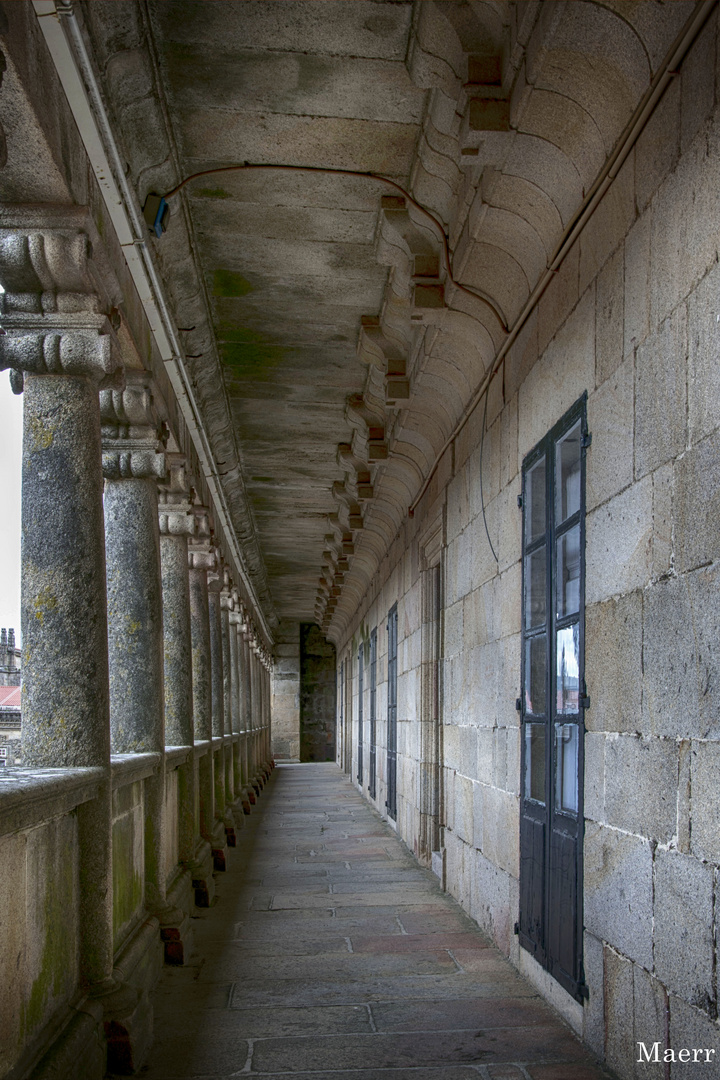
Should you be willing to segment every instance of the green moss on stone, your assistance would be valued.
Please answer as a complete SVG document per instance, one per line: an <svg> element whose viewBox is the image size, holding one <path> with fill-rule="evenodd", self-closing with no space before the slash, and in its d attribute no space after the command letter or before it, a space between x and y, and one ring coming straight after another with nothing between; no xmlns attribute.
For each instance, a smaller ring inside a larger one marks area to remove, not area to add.
<svg viewBox="0 0 720 1080"><path fill-rule="evenodd" d="M240 274L233 271L221 269L215 269L213 277L213 294L217 297L238 297L246 295L253 290L253 286Z"/></svg>
<svg viewBox="0 0 720 1080"><path fill-rule="evenodd" d="M45 880L44 915L42 926L45 937L39 975L34 979L28 1001L22 1003L20 1024L23 1041L40 1027L46 1017L48 998L59 998L67 988L63 984L74 968L74 935L67 932L67 910L73 896L73 865L70 853L66 853L66 857L59 860L59 865L52 868Z"/></svg>
<svg viewBox="0 0 720 1080"><path fill-rule="evenodd" d="M233 197L228 192L221 188L201 188L193 191L194 196L217 199L225 199Z"/></svg>
<svg viewBox="0 0 720 1080"><path fill-rule="evenodd" d="M115 948L119 944L118 935L123 926L129 921L142 903L143 893L143 884L142 875L136 870L134 860L134 825L132 816L129 814L114 822L112 832L113 902L113 931Z"/></svg>

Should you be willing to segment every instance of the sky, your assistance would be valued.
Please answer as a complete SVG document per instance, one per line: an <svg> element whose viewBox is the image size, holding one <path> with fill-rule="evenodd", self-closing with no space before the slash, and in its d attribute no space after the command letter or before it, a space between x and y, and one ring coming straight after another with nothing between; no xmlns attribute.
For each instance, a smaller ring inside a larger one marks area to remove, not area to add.
<svg viewBox="0 0 720 1080"><path fill-rule="evenodd" d="M20 637L20 576L21 490L22 416L22 395L17 396L12 393L9 383L9 372L0 372L0 628L15 627L17 643Z"/></svg>

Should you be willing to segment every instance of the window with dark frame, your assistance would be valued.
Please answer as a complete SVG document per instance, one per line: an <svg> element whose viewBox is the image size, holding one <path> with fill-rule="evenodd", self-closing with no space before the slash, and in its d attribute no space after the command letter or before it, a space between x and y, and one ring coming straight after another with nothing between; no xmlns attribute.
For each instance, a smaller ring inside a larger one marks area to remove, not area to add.
<svg viewBox="0 0 720 1080"><path fill-rule="evenodd" d="M339 692L338 696L339 706L339 729L340 737L343 742L338 741L338 751L342 745L342 751L344 755L344 738L345 734L344 719L345 683L345 679L344 675L345 665L343 660L340 665L339 678Z"/></svg>
<svg viewBox="0 0 720 1080"><path fill-rule="evenodd" d="M370 671L369 716L369 781L368 790L372 799L376 799L376 721L377 657L377 627L371 631L370 642Z"/></svg>
<svg viewBox="0 0 720 1080"><path fill-rule="evenodd" d="M358 732L357 755L357 781L362 787L363 779L363 770L364 766L363 757L363 705L364 683L364 646L361 642L358 652Z"/></svg>
<svg viewBox="0 0 720 1080"><path fill-rule="evenodd" d="M388 639L388 687L387 710L387 792L386 807L390 818L396 821L397 813L397 638L398 624L397 605L395 604L389 611L387 623Z"/></svg>
<svg viewBox="0 0 720 1080"><path fill-rule="evenodd" d="M520 918L518 928L520 943L579 1001L586 995L582 958L582 876L584 709L589 705L584 680L585 492L585 453L589 440L586 422L586 398L584 394L523 461L522 692L518 704L522 720L520 862Z"/></svg>

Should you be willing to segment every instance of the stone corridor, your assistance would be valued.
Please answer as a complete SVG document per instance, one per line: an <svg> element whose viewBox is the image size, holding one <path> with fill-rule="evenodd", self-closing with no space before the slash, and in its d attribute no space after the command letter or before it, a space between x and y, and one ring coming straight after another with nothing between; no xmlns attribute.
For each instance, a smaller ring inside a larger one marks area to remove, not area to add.
<svg viewBox="0 0 720 1080"><path fill-rule="evenodd" d="M279 766L239 838L227 873L218 877L217 904L195 921L197 954L186 968L165 969L154 996L156 1041L142 1075L148 1080L249 1075L331 1080L478 1080L597 1080L608 1075L497 951L428 870L424 870L334 764Z"/></svg>

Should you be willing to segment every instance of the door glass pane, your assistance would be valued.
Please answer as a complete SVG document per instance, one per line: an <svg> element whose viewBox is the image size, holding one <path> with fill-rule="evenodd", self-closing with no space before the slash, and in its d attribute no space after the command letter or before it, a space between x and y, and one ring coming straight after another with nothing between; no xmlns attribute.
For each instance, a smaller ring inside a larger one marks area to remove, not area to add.
<svg viewBox="0 0 720 1080"><path fill-rule="evenodd" d="M540 549L525 557L525 625L527 629L544 624L546 617L546 548L544 544Z"/></svg>
<svg viewBox="0 0 720 1080"><path fill-rule="evenodd" d="M543 457L526 473L525 482L525 544L528 545L545 533L546 523L546 497L545 458Z"/></svg>
<svg viewBox="0 0 720 1080"><path fill-rule="evenodd" d="M580 596L580 528L578 524L557 540L556 595L556 614L558 619L578 612Z"/></svg>
<svg viewBox="0 0 720 1080"><path fill-rule="evenodd" d="M527 712L536 715L541 715L545 713L546 703L546 635L542 634L526 640L525 669L525 706Z"/></svg>
<svg viewBox="0 0 720 1080"><path fill-rule="evenodd" d="M579 420L568 433L559 440L556 446L556 527L580 509L580 493L581 471L580 461L581 445L581 425Z"/></svg>
<svg viewBox="0 0 720 1080"><path fill-rule="evenodd" d="M525 731L525 766L526 770L525 783L525 797L545 804L545 780L546 768L545 745L545 724L527 724Z"/></svg>
<svg viewBox="0 0 720 1080"><path fill-rule="evenodd" d="M556 684L557 689L556 706L558 714L570 714L578 712L579 696L579 625L575 624L558 631L556 635L556 671L557 675Z"/></svg>
<svg viewBox="0 0 720 1080"><path fill-rule="evenodd" d="M564 811L578 813L578 754L579 732L577 724L555 724L556 750L556 774L555 781L556 785L555 798L557 808Z"/></svg>

